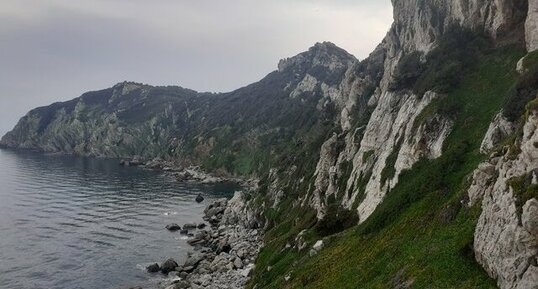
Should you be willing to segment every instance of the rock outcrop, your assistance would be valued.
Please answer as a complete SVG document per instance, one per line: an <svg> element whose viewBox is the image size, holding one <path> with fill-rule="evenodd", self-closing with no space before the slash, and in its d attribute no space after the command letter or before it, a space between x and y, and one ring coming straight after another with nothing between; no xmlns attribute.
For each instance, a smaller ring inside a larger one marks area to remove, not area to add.
<svg viewBox="0 0 538 289"><path fill-rule="evenodd" d="M472 183L468 191L471 206L475 204L480 204L482 211L475 232L474 248L477 261L484 267L491 277L496 278L500 288L538 288L538 235L537 194L524 194L530 190L536 190L538 173L538 111L532 110L523 125L523 134L520 140L513 144L520 151L516 156L512 155L508 152L500 157L494 157L482 164L474 173ZM491 124L499 130L502 125L497 119Z"/></svg>
<svg viewBox="0 0 538 289"><path fill-rule="evenodd" d="M534 0L528 0L528 12L527 19L525 25L526 36L527 50L530 52L538 49L538 1Z"/></svg>
<svg viewBox="0 0 538 289"><path fill-rule="evenodd" d="M500 144L501 141L514 132L516 128L516 124L511 122L504 117L502 112L499 112L494 119L490 125L481 145L480 150L481 153L485 154Z"/></svg>

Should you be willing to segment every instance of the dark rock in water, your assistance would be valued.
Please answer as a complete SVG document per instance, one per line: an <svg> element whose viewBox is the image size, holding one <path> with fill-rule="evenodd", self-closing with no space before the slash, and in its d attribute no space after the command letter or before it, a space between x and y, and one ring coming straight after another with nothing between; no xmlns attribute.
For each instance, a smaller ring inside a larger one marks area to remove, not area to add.
<svg viewBox="0 0 538 289"><path fill-rule="evenodd" d="M172 271L174 271L177 266L178 268L178 265L176 261L173 259L171 258L167 260L161 265L161 271L163 274L167 274Z"/></svg>
<svg viewBox="0 0 538 289"><path fill-rule="evenodd" d="M184 235L188 235L189 231L186 229L181 229L180 232L180 234Z"/></svg>
<svg viewBox="0 0 538 289"><path fill-rule="evenodd" d="M167 224L166 229L168 229L170 231L174 231L181 230L181 227L177 224L173 223L168 225Z"/></svg>
<svg viewBox="0 0 538 289"><path fill-rule="evenodd" d="M194 223L188 223L184 225L183 228L184 230L195 229L197 228L197 225Z"/></svg>
<svg viewBox="0 0 538 289"><path fill-rule="evenodd" d="M198 194L195 200L197 203L201 203L204 199L201 195L202 194Z"/></svg>
<svg viewBox="0 0 538 289"><path fill-rule="evenodd" d="M205 223L202 223L198 224L197 228L200 229L202 229L206 227L206 224Z"/></svg>
<svg viewBox="0 0 538 289"><path fill-rule="evenodd" d="M159 272L160 271L160 267L157 263L153 263L155 264L152 264L146 267L146 270L151 273Z"/></svg>

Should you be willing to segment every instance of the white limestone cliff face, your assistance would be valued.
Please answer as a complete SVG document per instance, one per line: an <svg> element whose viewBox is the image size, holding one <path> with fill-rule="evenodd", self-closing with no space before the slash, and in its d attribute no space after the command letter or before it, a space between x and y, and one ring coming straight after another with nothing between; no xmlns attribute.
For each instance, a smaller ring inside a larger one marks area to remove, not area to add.
<svg viewBox="0 0 538 289"><path fill-rule="evenodd" d="M320 218L326 214L325 204L328 196L330 195L334 195L336 191L335 185L335 180L337 168L336 166L338 154L337 149L338 138L336 134L332 134L334 135L330 138L322 145L320 153L320 158L317 165L315 173L316 178L314 184L315 188L313 197L312 204L317 210L318 214L318 218Z"/></svg>
<svg viewBox="0 0 538 289"><path fill-rule="evenodd" d="M345 146L336 150L327 148L336 142L332 136L320 151L320 160L317 167L315 186L312 193L310 205L318 210L318 218L324 215L324 200L337 193L336 179L343 174L339 169L346 162L352 162L353 168L347 182L342 202L348 209L358 202L358 213L362 222L370 215L384 198L387 192L396 185L401 171L410 168L422 157L435 158L441 156L443 143L452 128L452 121L435 116L419 126L414 126L414 120L436 95L431 92L422 97L405 92L392 92L389 88L396 66L403 55L415 51L429 52L435 45L436 41L451 24L458 24L470 28L484 31L499 42L520 41L525 38L524 25L527 9L522 1L504 0L458 0L452 1L430 0L393 0L394 12L394 24L383 41L366 62L370 60L379 66L381 76L377 79L370 74L356 71L349 67L343 82L332 90L325 99L334 102L341 113L339 121L343 132L340 137ZM351 120L354 111L357 118L357 111L358 106L367 107L374 111L364 127L352 127ZM398 155L394 164L395 175L382 183L381 174L387 165L386 161L391 153ZM311 78L305 78L298 88L313 87ZM357 182L367 183L364 190L357 186ZM375 91L372 95L361 94L369 89Z"/></svg>
<svg viewBox="0 0 538 289"><path fill-rule="evenodd" d="M530 52L538 49L538 0L528 0L528 7L529 5L527 17L525 25L525 32L526 36L527 50Z"/></svg>
<svg viewBox="0 0 538 289"><path fill-rule="evenodd" d="M452 24L457 24L474 29L484 31L496 39L524 37L523 25L527 12L526 1L520 0L454 0L450 1L438 0L393 0L395 23L392 31L399 41L404 52L413 51L429 51L437 38L442 35L445 29Z"/></svg>
<svg viewBox="0 0 538 289"><path fill-rule="evenodd" d="M481 153L485 154L499 144L501 140L510 135L514 132L516 128L515 124L509 121L503 116L503 112L502 111L497 114L492 122L491 122L487 132L481 144L480 151Z"/></svg>
<svg viewBox="0 0 538 289"><path fill-rule="evenodd" d="M434 158L440 156L443 142L452 127L451 121L437 117L431 119L437 121L438 125L429 128L427 122L416 125L414 120L430 102L438 96L434 93L428 92L420 99L414 94L398 94L389 92L381 96L368 124L359 148L353 159L353 170L347 184L347 191L353 191L352 196L346 196L343 201L346 207L351 208L357 197L362 199L357 206L358 214L361 222L366 220L384 198L387 192L397 184L399 175L403 170L408 169L422 157ZM382 180L383 171L388 166L394 166L395 174L386 180ZM363 191L357 186L356 179L367 183ZM396 154L396 161L390 165L387 160L391 154ZM368 175L370 179L363 179Z"/></svg>
<svg viewBox="0 0 538 289"><path fill-rule="evenodd" d="M456 24L486 33L499 43L527 41L527 46L532 50L536 21L536 0L513 0L456 0L452 1L432 0L393 0L394 12L394 23L384 40L366 61L376 58L374 62L380 66L380 78L376 79L367 74L348 69L345 79L328 99L338 104L342 133L338 138L345 144L337 149L325 149L336 142L334 138L328 139L321 151L310 205L318 210L318 218L324 215L324 200L340 191L335 181L347 172L338 171L345 162L352 162L353 168L347 182L343 199L343 205L350 208L358 204L359 220L364 221L384 198L387 192L396 185L401 171L410 168L422 157L435 158L442 154L442 146L452 127L452 122L439 116L432 117L418 127L413 125L414 120L436 95L430 93L421 98L406 92L391 92L389 87L398 63L402 56L413 51L421 51L427 53L434 48L437 40L451 25ZM498 117L498 124L491 127L482 146L483 151L492 149L503 136L512 132L513 125ZM368 107L373 111L367 125L353 127L351 119L359 106ZM394 164L394 176L382 183L381 175L386 165L386 159L392 154L398 155ZM376 92L366 97L361 93L369 89ZM357 182L367 183L364 189L357 187ZM310 79L305 79L306 84L310 83Z"/></svg>
<svg viewBox="0 0 538 289"><path fill-rule="evenodd" d="M534 198L527 200L522 199L510 184L512 179L521 177L528 178L530 186L537 184L538 162L538 150L535 146L538 142L538 112L532 110L523 127L523 135L518 145L521 151L516 157L510 157L508 153L504 156L491 158L488 162L483 163L474 171L472 183L468 191L469 197L469 205L480 204L482 211L474 233L475 238L474 245L476 260L481 264L491 277L496 279L500 289L529 289L538 288L538 201Z"/></svg>

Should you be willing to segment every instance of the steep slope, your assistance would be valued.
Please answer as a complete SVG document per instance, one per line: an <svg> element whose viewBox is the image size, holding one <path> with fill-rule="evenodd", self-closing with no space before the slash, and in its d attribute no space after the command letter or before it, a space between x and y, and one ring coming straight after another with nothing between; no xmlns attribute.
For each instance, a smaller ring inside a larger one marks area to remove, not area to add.
<svg viewBox="0 0 538 289"><path fill-rule="evenodd" d="M536 183L535 99L537 95L536 52L527 54L536 48L536 0L394 0L394 23L384 40L368 58L360 62L330 43L317 44L307 52L280 62L279 69L257 83L226 94L199 93L175 87L155 87L126 83L70 101L31 111L0 143L9 147L113 157L140 155L146 158L160 157L185 163L200 164L209 170L260 177L259 188L244 199L260 219L247 225L262 225L265 231L265 240L250 287L263 288L483 288L537 288ZM318 240L323 240L324 249L320 250Z"/></svg>
<svg viewBox="0 0 538 289"><path fill-rule="evenodd" d="M283 190L315 210L318 221L305 218L309 213L288 214L294 201L281 200L284 209L271 213L266 249L260 255L257 274L252 283L262 287L279 288L327 288L331 287L348 288L410 287L425 288L470 288L491 286L473 264L473 253L477 249L477 259L501 288L535 288L536 239L523 236L501 240L481 232L483 226L496 228L515 215L507 213L497 222L482 214L474 237L473 229L478 219L477 208L461 210L461 203L465 203L465 189L468 185L467 177L485 156L479 154L479 147L489 122L505 103L524 103L536 97L536 91L525 92L529 97L511 93L511 86L517 86L516 62L525 54L523 47L534 48L528 41L536 31L528 27L533 18L533 4L525 1L394 1L395 24L377 51L384 51L384 74L369 102L371 117L365 122L327 140L322 147L312 186L306 189L307 195L290 193L296 188L278 179L273 180L271 196L280 196ZM308 249L318 239L348 227L356 209L361 226L324 241L329 243L319 256L312 257ZM472 246L473 237L487 239L484 245L479 242ZM520 229L497 232L517 233L527 229ZM507 256L508 246L518 247L529 249L510 249ZM536 168L537 164L532 160L529 168Z"/></svg>
<svg viewBox="0 0 538 289"><path fill-rule="evenodd" d="M127 157L136 155L146 158L160 157L188 163L205 164L208 169L224 169L231 173L249 174L261 169L272 154L279 155L291 144L290 140L308 143L326 135L335 121L336 106L340 106L338 95L340 90L339 81L357 59L330 43L318 43L308 51L289 59L282 60L277 71L273 72L259 82L229 93L218 94L200 93L178 87L159 87L125 82L108 89L87 93L73 100L35 109L22 118L14 129L3 137L0 144L9 147L94 156L117 157Z"/></svg>

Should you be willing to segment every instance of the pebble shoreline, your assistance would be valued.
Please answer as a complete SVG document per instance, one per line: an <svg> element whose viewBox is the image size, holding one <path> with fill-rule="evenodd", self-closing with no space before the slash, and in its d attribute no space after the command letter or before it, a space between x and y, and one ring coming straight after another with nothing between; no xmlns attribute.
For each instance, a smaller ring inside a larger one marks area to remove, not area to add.
<svg viewBox="0 0 538 289"><path fill-rule="evenodd" d="M210 204L204 211L204 219L211 224L207 229L198 230L188 242L193 247L193 251L188 253L188 258L183 264L176 267L168 273L170 279L160 284L161 288L170 289L183 289L190 288L195 289L210 288L221 289L244 288L255 266L254 262L262 244L258 229L251 229L232 221L237 217L233 209L242 200L241 196L242 192L237 192L232 200L220 199ZM174 260L167 260L160 267L166 266Z"/></svg>
<svg viewBox="0 0 538 289"><path fill-rule="evenodd" d="M205 223L196 224L186 224L182 227L176 224L168 224L164 229L176 231L189 236L188 242L192 247L184 264L179 264L173 259L164 260L161 264L155 263L147 267L148 274L163 274L169 277L159 283L156 288L167 289L233 289L244 288L250 277L255 267L254 263L262 245L262 240L257 221L247 211L243 192L238 190L230 200L223 198L212 202L205 208L203 218L209 225ZM130 160L122 160L119 165L126 166L140 166L170 173L180 182L212 183L225 182L234 182L247 187L253 187L252 182L236 179L216 177L202 171L197 167L182 168L158 159L146 162L134 158ZM138 289L149 288L144 286L135 286L128 289ZM196 202L204 201L197 197Z"/></svg>

